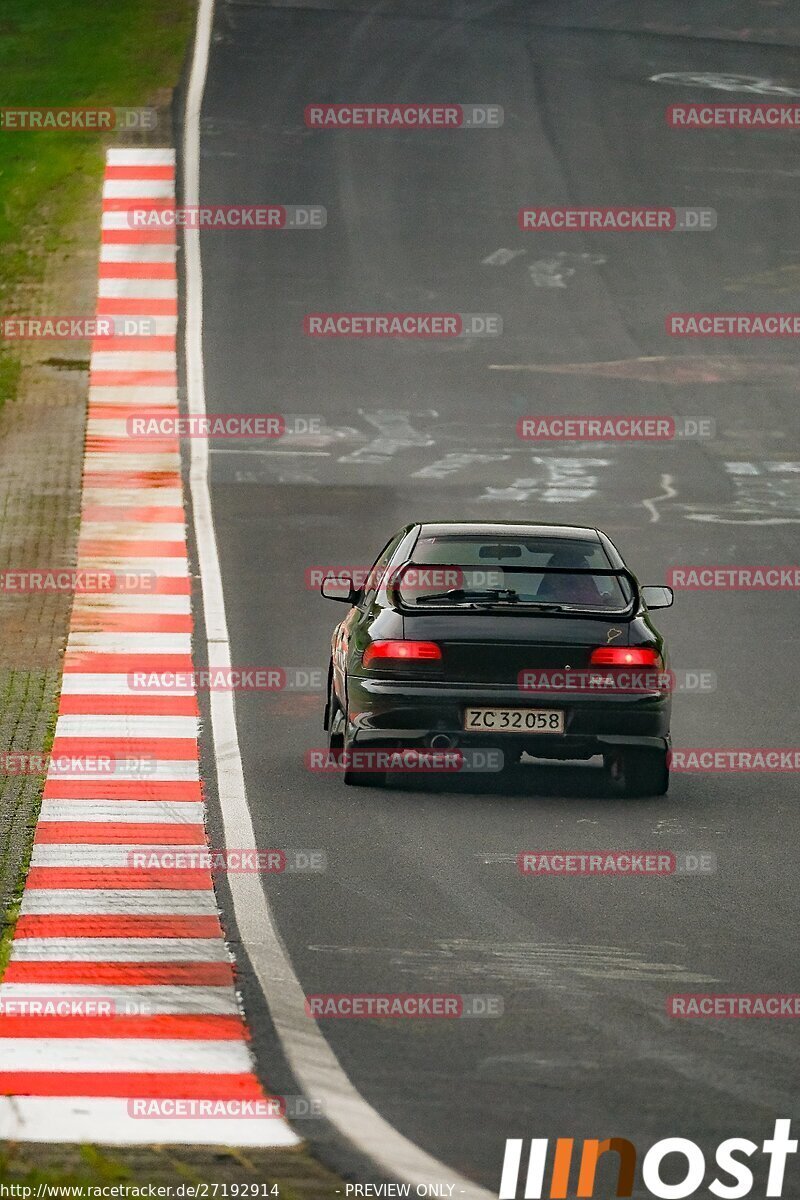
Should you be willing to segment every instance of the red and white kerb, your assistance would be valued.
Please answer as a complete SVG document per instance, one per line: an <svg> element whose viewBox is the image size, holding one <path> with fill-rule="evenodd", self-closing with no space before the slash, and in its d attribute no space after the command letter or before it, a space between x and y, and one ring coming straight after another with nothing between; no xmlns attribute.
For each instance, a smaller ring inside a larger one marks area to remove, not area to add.
<svg viewBox="0 0 800 1200"><path fill-rule="evenodd" d="M105 337L93 344L78 568L156 573L156 587L147 591L76 595L70 625L54 749L60 755L110 755L117 761L113 775L49 774L11 957L0 990L0 1140L291 1145L299 1141L283 1119L133 1119L128 1101L138 1098L261 1099L235 991L232 964L220 924L209 870L138 870L128 865L130 852L140 847L205 847L204 810L198 766L198 708L194 690L164 694L129 689L130 670L193 671L190 584L178 440L138 442L126 435L126 419L133 410L177 414L176 357L177 295L175 231L130 228L126 210L153 203L174 203L175 155L171 149L109 149L104 182L97 315L153 319L146 336ZM31 1015L29 1002L74 999L77 1015ZM97 1001L102 1016L79 1015L81 1000Z"/></svg>

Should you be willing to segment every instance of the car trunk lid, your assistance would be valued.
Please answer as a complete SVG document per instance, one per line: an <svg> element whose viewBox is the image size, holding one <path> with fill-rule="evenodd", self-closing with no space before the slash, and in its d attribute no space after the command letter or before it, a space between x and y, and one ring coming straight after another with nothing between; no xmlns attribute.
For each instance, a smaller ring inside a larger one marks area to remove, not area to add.
<svg viewBox="0 0 800 1200"><path fill-rule="evenodd" d="M588 667L592 650L601 645L629 645L629 623L625 621L613 622L606 617L506 614L490 613L452 613L418 614L403 617L405 638L435 642L443 649L439 679L455 682L517 684L522 672L532 670L578 670Z"/></svg>

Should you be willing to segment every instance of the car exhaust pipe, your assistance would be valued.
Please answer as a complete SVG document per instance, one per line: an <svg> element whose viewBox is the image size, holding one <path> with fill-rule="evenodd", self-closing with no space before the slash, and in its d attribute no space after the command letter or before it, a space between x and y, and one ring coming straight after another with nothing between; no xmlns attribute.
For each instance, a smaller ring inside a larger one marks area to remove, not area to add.
<svg viewBox="0 0 800 1200"><path fill-rule="evenodd" d="M430 739L430 746L434 749L450 749L456 746L456 739L450 735L441 733L433 735Z"/></svg>

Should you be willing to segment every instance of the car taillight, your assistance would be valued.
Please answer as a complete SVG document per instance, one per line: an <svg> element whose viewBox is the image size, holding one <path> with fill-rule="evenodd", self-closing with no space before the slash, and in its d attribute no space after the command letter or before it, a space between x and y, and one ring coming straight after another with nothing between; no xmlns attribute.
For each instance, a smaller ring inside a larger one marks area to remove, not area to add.
<svg viewBox="0 0 800 1200"><path fill-rule="evenodd" d="M620 667L641 666L661 668L663 664L660 656L655 648L642 646L627 647L603 646L593 649L590 659L590 665Z"/></svg>
<svg viewBox="0 0 800 1200"><path fill-rule="evenodd" d="M430 661L443 659L440 646L434 642L403 640L374 641L366 649L363 656L363 665L367 667L377 660L391 660L396 662L402 660Z"/></svg>

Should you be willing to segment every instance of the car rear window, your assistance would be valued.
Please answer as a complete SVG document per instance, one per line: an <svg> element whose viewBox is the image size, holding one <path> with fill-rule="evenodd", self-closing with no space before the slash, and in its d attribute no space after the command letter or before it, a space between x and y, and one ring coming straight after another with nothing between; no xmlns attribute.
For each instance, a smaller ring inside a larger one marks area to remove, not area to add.
<svg viewBox="0 0 800 1200"><path fill-rule="evenodd" d="M444 537L419 537L413 552L414 561L419 563L446 564L455 561L463 565L472 565L559 566L553 559L567 556L585 559L587 568L610 569L611 564L601 543L595 540L587 540L548 538L523 539L507 536L489 539L484 538L444 536ZM574 565L571 560L567 565Z"/></svg>
<svg viewBox="0 0 800 1200"><path fill-rule="evenodd" d="M615 574L601 542L577 539L504 537L496 538L432 536L419 538L413 552L413 563L400 570L396 581L397 594L403 607L423 607L430 611L449 607L498 608L533 606L538 610L595 611L620 614L628 608L633 595L630 583L624 574Z"/></svg>

